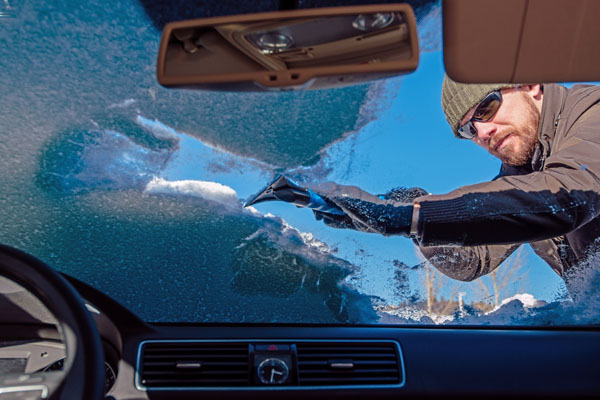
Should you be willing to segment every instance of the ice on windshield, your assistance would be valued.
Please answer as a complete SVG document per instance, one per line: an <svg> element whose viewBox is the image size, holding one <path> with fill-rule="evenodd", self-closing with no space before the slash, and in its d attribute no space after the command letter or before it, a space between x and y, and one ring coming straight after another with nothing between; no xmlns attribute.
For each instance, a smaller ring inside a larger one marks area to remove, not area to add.
<svg viewBox="0 0 600 400"><path fill-rule="evenodd" d="M103 4L67 3L60 6L29 0L10 18L0 19L0 33L5 51L0 63L1 106L0 179L0 241L29 252L54 267L105 292L146 320L220 322L540 324L596 323L599 310L587 306L597 295L598 275L591 262L583 277L574 275L569 293L562 280L525 246L494 273L469 284L450 280L424 261L410 239L332 229L315 220L311 211L275 201L243 209L243 202L281 172L308 186L327 181L358 186L373 193L384 193L397 186L418 186L441 194L462 185L487 180L496 175L499 164L483 152L454 140L444 119L439 102L443 70L440 43L440 4L420 15L421 62L413 75L345 88L294 93L241 93L180 91L161 88L155 80L155 63L160 35L136 1L118 1L108 10Z"/></svg>

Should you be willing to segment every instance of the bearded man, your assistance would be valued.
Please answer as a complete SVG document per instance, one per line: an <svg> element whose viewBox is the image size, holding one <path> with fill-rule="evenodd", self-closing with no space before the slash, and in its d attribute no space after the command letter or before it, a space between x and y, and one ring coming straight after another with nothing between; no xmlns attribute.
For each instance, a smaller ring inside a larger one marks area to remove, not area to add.
<svg viewBox="0 0 600 400"><path fill-rule="evenodd" d="M447 275L455 279L469 281L491 272L523 243L530 243L535 252L561 276L587 254L600 233L600 86L578 85L570 89L557 84L460 84L445 77L442 89L442 105L446 118L457 138L471 140L502 161L500 173L493 181L461 187L445 195L431 195L421 189L396 190L382 196L373 196L355 187L330 184L318 188L325 198L344 211L345 215L333 215L316 211L316 216L328 225L390 235L402 235L412 237L429 261Z"/></svg>

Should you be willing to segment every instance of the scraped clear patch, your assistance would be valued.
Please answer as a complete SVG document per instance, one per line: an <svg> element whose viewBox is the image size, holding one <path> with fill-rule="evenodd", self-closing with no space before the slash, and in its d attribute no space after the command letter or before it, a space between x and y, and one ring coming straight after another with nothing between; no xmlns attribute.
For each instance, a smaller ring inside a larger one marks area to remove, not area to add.
<svg viewBox="0 0 600 400"><path fill-rule="evenodd" d="M386 310L380 313L381 320L390 323L409 323L434 324L508 326L512 325L527 326L553 326L600 325L600 247L597 243L590 255L566 272L565 277L566 289L555 292L555 299L550 302L539 300L529 293L519 293L505 299L496 307L488 311L483 311L472 304L461 304L453 315L445 315L429 312L423 308L409 306Z"/></svg>
<svg viewBox="0 0 600 400"><path fill-rule="evenodd" d="M512 299L496 310L483 316L474 316L458 322L463 323L471 323L501 325L507 324L514 325L558 326L571 325L600 325L600 248L597 243L590 252L588 257L567 271L565 278L566 290L556 292L555 300L546 304L545 302L540 303L530 298L516 298Z"/></svg>

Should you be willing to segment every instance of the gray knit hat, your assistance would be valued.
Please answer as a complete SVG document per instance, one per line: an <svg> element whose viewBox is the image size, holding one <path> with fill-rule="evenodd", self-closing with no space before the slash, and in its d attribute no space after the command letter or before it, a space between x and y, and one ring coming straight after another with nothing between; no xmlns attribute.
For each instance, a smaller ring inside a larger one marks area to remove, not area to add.
<svg viewBox="0 0 600 400"><path fill-rule="evenodd" d="M454 134L459 137L457 132L460 122L469 111L473 107L483 100L486 95L495 90L516 86L508 83L490 84L468 84L455 82L445 75L442 90L442 95L441 100L444 113L449 124L453 130Z"/></svg>

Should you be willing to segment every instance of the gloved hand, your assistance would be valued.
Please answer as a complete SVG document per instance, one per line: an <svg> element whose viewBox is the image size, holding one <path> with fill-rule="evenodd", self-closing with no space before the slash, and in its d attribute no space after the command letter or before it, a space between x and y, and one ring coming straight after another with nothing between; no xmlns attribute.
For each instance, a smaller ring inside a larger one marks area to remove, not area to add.
<svg viewBox="0 0 600 400"><path fill-rule="evenodd" d="M326 225L333 228L342 229L352 229L359 230L354 224L351 218L347 215L339 216L341 215L334 215L315 210L313 212L317 221L323 220Z"/></svg>
<svg viewBox="0 0 600 400"><path fill-rule="evenodd" d="M326 225L338 228L349 228L367 232L374 232L386 235L401 235L408 236L410 232L413 211L412 200L427 193L424 189L416 188L407 189L397 188L385 195L379 196L372 195L354 186L343 186L332 183L325 183L314 190L344 211L346 215L342 216L335 216L315 211L315 215L318 220L323 219Z"/></svg>

